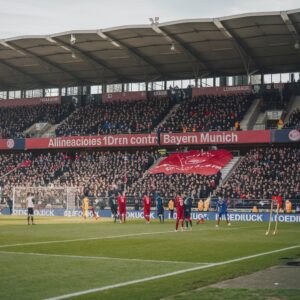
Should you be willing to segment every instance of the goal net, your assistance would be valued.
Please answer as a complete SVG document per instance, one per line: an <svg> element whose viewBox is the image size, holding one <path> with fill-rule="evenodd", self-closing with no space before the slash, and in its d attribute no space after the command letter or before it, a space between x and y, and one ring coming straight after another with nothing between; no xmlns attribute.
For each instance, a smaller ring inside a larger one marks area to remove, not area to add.
<svg viewBox="0 0 300 300"><path fill-rule="evenodd" d="M29 192L33 195L35 207L38 209L52 209L56 208L69 209L74 209L79 207L79 201L81 192L79 188L73 187L13 187L13 209L26 209L26 199Z"/></svg>

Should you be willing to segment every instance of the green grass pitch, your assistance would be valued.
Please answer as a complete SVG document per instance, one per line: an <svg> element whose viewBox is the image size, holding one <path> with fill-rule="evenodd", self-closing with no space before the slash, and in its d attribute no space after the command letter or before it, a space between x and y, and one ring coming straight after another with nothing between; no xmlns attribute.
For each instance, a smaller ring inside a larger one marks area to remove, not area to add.
<svg viewBox="0 0 300 300"><path fill-rule="evenodd" d="M198 299L201 295L201 299L226 299L249 299L253 296L252 292L231 290L224 293L208 288L202 290L200 295L195 289L223 280L254 272L299 256L300 252L300 224L279 224L279 233L275 236L265 236L267 223L251 223L235 222L229 227L223 223L219 228L215 228L215 223L209 221L203 225L194 225L193 231L174 232L174 221L167 221L164 225L154 221L148 225L141 221L128 220L126 224L115 224L109 220L84 220L76 218L36 218L37 226L27 226L25 217L0 216L0 299L48 299L80 292L67 299ZM276 297L272 291L263 291L261 295L256 294L256 299L264 299L265 292L268 298ZM283 299L294 299L295 292L286 290ZM258 254L299 245L288 250L255 256ZM158 277L168 273L166 277ZM81 291L88 291L85 295Z"/></svg>

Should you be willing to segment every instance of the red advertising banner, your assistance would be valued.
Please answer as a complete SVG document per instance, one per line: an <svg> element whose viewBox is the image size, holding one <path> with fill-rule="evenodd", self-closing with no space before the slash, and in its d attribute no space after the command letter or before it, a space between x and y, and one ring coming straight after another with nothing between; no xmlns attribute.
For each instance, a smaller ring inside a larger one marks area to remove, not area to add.
<svg viewBox="0 0 300 300"><path fill-rule="evenodd" d="M207 132L202 132L180 133L165 133L161 134L160 141L161 145L185 145L218 144L238 144L261 143L271 143L271 135L270 130L254 130L252 131L239 131Z"/></svg>
<svg viewBox="0 0 300 300"><path fill-rule="evenodd" d="M23 106L27 106L43 104L60 104L61 102L61 96L56 96L52 97L47 97L31 98L13 99L1 100L0 103L0 107L10 107Z"/></svg>
<svg viewBox="0 0 300 300"><path fill-rule="evenodd" d="M114 147L136 147L157 146L157 135L152 133L153 134L121 134L111 135L89 136L74 136L64 137L42 138L31 138L25 139L25 149L42 149L75 148L91 148ZM271 143L271 135L270 130L256 130L254 131L228 131L177 133L161 133L160 142L161 146L190 145L204 145L227 144L248 144ZM0 140L0 149L8 149L7 144L7 140Z"/></svg>
<svg viewBox="0 0 300 300"><path fill-rule="evenodd" d="M25 145L25 149L45 149L70 148L85 148L118 147L130 147L149 146L153 146L157 145L157 134L120 134L118 135L87 136L56 137L50 138L30 138L26 139Z"/></svg>
<svg viewBox="0 0 300 300"><path fill-rule="evenodd" d="M231 152L224 150L201 151L195 150L191 150L193 151L175 153L170 155L149 171L150 174L162 173L169 174L179 173L188 174L194 174L207 175L205 176L216 174L225 166L227 165L232 158Z"/></svg>
<svg viewBox="0 0 300 300"><path fill-rule="evenodd" d="M5 139L0 139L0 148L1 150L12 149L13 147L13 140Z"/></svg>
<svg viewBox="0 0 300 300"><path fill-rule="evenodd" d="M233 94L252 93L252 87L251 85L248 85L244 86L235 86L215 87L197 88L193 88L192 91L192 97L204 95L213 95L217 96Z"/></svg>
<svg viewBox="0 0 300 300"><path fill-rule="evenodd" d="M145 92L117 92L113 93L103 93L102 96L102 101L103 103L116 102L125 102L142 100L146 100L147 98L147 93Z"/></svg>
<svg viewBox="0 0 300 300"><path fill-rule="evenodd" d="M54 137L52 138L37 138L15 139L0 139L0 150L19 149L41 149L86 148L117 147L137 147L158 146L157 138L157 134L121 134L117 135L87 136ZM271 130L259 130L257 131L235 131L213 132L169 133L164 133L160 134L160 145L164 146L193 145L236 144L250 144L271 143ZM279 142L277 131L273 131L272 135L273 137L272 142ZM283 139L282 142L290 142L290 140Z"/></svg>

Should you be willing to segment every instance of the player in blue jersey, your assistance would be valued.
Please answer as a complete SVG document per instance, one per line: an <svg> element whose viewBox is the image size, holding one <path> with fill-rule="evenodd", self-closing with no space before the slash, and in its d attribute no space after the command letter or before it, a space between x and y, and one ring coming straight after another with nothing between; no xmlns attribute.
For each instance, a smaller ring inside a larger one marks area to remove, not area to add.
<svg viewBox="0 0 300 300"><path fill-rule="evenodd" d="M163 201L159 194L159 192L155 192L154 194L154 198L156 202L157 210L157 214L160 221L160 223L164 223L164 210Z"/></svg>
<svg viewBox="0 0 300 300"><path fill-rule="evenodd" d="M227 209L228 203L225 199L226 198L219 197L218 201L217 202L218 216L218 220L216 226L217 227L219 227L219 224L221 219L224 214L225 216L228 227L229 226L232 224L228 221Z"/></svg>

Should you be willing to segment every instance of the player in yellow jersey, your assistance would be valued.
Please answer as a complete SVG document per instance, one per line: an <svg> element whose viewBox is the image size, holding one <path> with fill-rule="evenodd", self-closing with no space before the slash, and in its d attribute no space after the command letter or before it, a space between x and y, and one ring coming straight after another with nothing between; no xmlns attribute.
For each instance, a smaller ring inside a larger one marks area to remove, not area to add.
<svg viewBox="0 0 300 300"><path fill-rule="evenodd" d="M84 194L84 197L82 201L82 211L84 219L86 219L88 216L89 209L90 211L91 209L93 216L96 220L100 218L99 217L96 213L92 204L88 196L89 194L87 190Z"/></svg>
<svg viewBox="0 0 300 300"><path fill-rule="evenodd" d="M85 196L82 201L82 210L84 219L86 219L88 216L89 204L89 200L87 196L87 193L85 193Z"/></svg>

